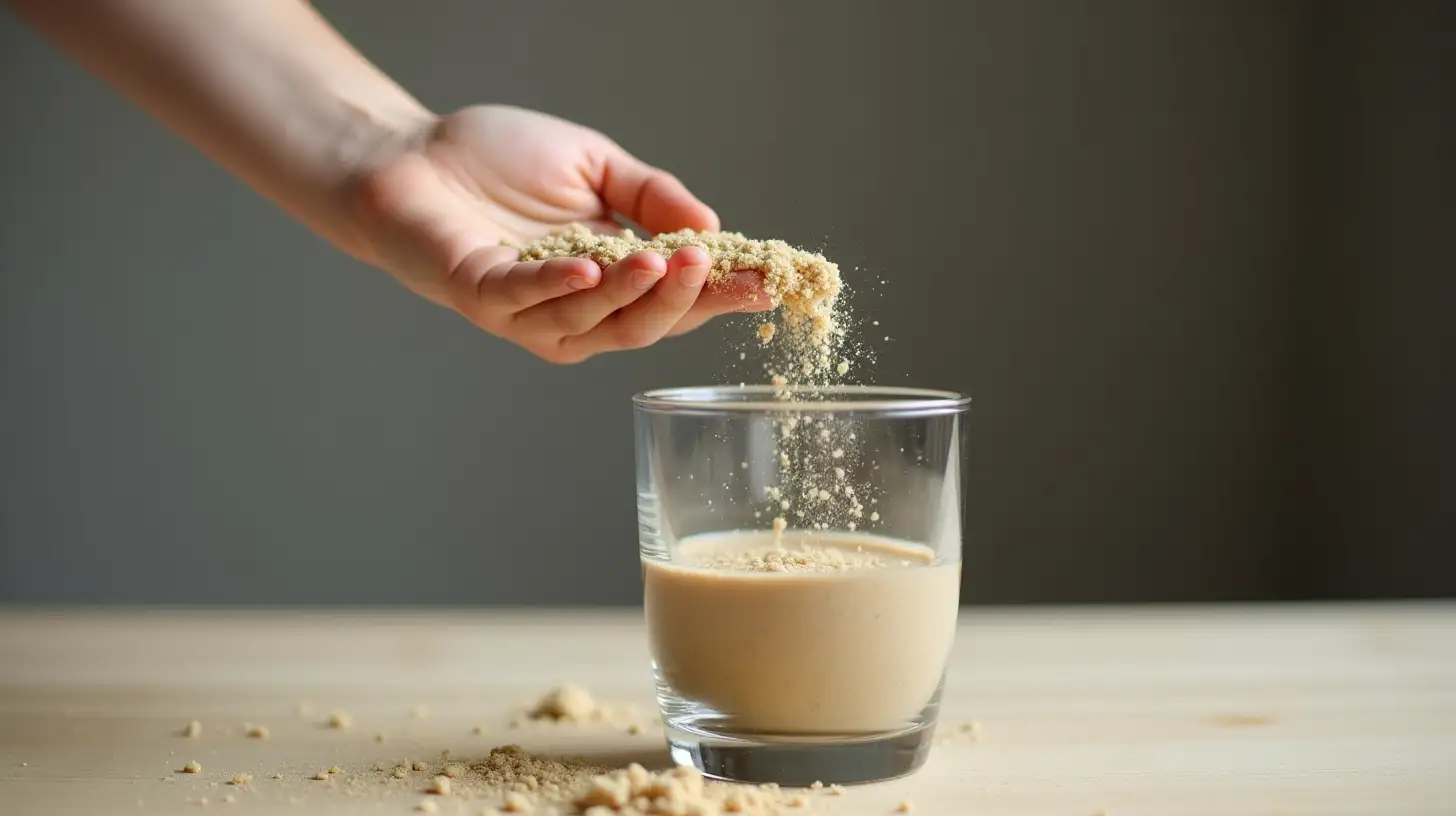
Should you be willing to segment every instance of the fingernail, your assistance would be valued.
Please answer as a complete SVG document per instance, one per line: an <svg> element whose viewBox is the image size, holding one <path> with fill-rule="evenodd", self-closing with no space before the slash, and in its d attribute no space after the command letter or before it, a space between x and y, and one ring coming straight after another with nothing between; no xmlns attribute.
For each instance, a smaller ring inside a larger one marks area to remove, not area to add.
<svg viewBox="0 0 1456 816"><path fill-rule="evenodd" d="M654 270L648 269L642 269L635 272L632 281L634 286L638 289L644 290L652 287L655 282L659 279L660 274Z"/></svg>
<svg viewBox="0 0 1456 816"><path fill-rule="evenodd" d="M680 281L687 287L696 287L701 286L706 279L708 272L708 267L704 266L689 266L683 268L680 273Z"/></svg>
<svg viewBox="0 0 1456 816"><path fill-rule="evenodd" d="M585 277L577 276L572 276L567 278L566 283L568 287L574 290L582 290L590 288L594 285L591 280Z"/></svg>

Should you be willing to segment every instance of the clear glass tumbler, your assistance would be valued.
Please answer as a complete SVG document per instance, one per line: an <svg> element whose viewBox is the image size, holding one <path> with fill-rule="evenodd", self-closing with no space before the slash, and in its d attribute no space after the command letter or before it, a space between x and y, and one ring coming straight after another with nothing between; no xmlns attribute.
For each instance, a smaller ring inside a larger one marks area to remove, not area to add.
<svg viewBox="0 0 1456 816"><path fill-rule="evenodd" d="M919 389L860 386L815 387L727 386L656 390L634 397L638 515L646 616L659 704L674 762L695 766L712 778L792 786L880 781L913 773L929 756L959 605L962 535L962 424L970 399L959 394Z"/></svg>

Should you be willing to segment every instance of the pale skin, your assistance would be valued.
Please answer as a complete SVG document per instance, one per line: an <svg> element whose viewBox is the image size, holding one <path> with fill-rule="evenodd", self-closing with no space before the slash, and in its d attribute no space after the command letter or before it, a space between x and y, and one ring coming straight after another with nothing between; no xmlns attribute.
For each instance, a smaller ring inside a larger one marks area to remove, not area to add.
<svg viewBox="0 0 1456 816"><path fill-rule="evenodd" d="M503 242L522 244L577 220L612 230L619 215L652 232L719 229L719 217L669 172L647 164L601 133L545 114L508 106L476 105L443 116L432 113L360 54L303 0L8 0L37 32L271 201L349 254L390 274L411 291L552 363L575 363L601 353L647 346L730 312L768 308L750 272L724 286L706 286L709 258L701 248L683 248L666 259L652 252L639 252L603 269L590 260L570 258L525 262Z"/></svg>

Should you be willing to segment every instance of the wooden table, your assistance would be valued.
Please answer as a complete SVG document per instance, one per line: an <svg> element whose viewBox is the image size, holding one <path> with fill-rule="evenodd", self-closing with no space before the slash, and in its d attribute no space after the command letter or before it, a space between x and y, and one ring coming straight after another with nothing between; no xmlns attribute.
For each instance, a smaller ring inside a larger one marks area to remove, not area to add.
<svg viewBox="0 0 1456 816"><path fill-rule="evenodd" d="M651 712L652 698L640 613L629 611L334 613L282 611L12 611L0 612L0 812L9 816L81 813L198 813L200 799L225 813L411 813L421 794L397 789L345 796L342 786L306 778L335 763L351 775L403 757L479 756L498 743L665 764L660 733L561 726L506 727L513 709L561 680L579 681L605 699L632 702ZM855 788L832 804L842 814L888 814L901 799L913 800L916 814L1217 814L1456 814L1456 603L969 611L963 617L948 685L942 733L975 719L983 729L978 741L961 734L939 744L922 773L893 783ZM334 708L349 712L354 727L335 731L322 723ZM267 726L269 739L247 739L243 722ZM238 789L226 784L234 773L252 773L255 783ZM195 740L178 734L194 718L204 727ZM178 772L191 759L203 765L199 775ZM441 814L466 805L446 800Z"/></svg>

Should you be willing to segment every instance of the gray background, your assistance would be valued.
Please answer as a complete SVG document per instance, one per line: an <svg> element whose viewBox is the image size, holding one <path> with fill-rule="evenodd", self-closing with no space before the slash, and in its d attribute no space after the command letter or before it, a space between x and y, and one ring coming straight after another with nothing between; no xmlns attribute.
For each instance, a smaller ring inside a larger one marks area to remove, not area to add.
<svg viewBox="0 0 1456 816"><path fill-rule="evenodd" d="M490 100L539 108L604 130L641 156L678 173L737 230L823 248L844 265L890 282L862 299L895 340L880 347L881 379L971 392L966 599L973 602L1224 599L1436 595L1456 592L1453 329L1453 5L1436 2L875 3L871 2L603 3L327 1L318 6L369 56L437 111ZM0 12L0 600L12 602L543 604L637 603L629 395L644 388L706 381L720 370L726 325L640 352L554 368L475 330L314 238Z"/></svg>

